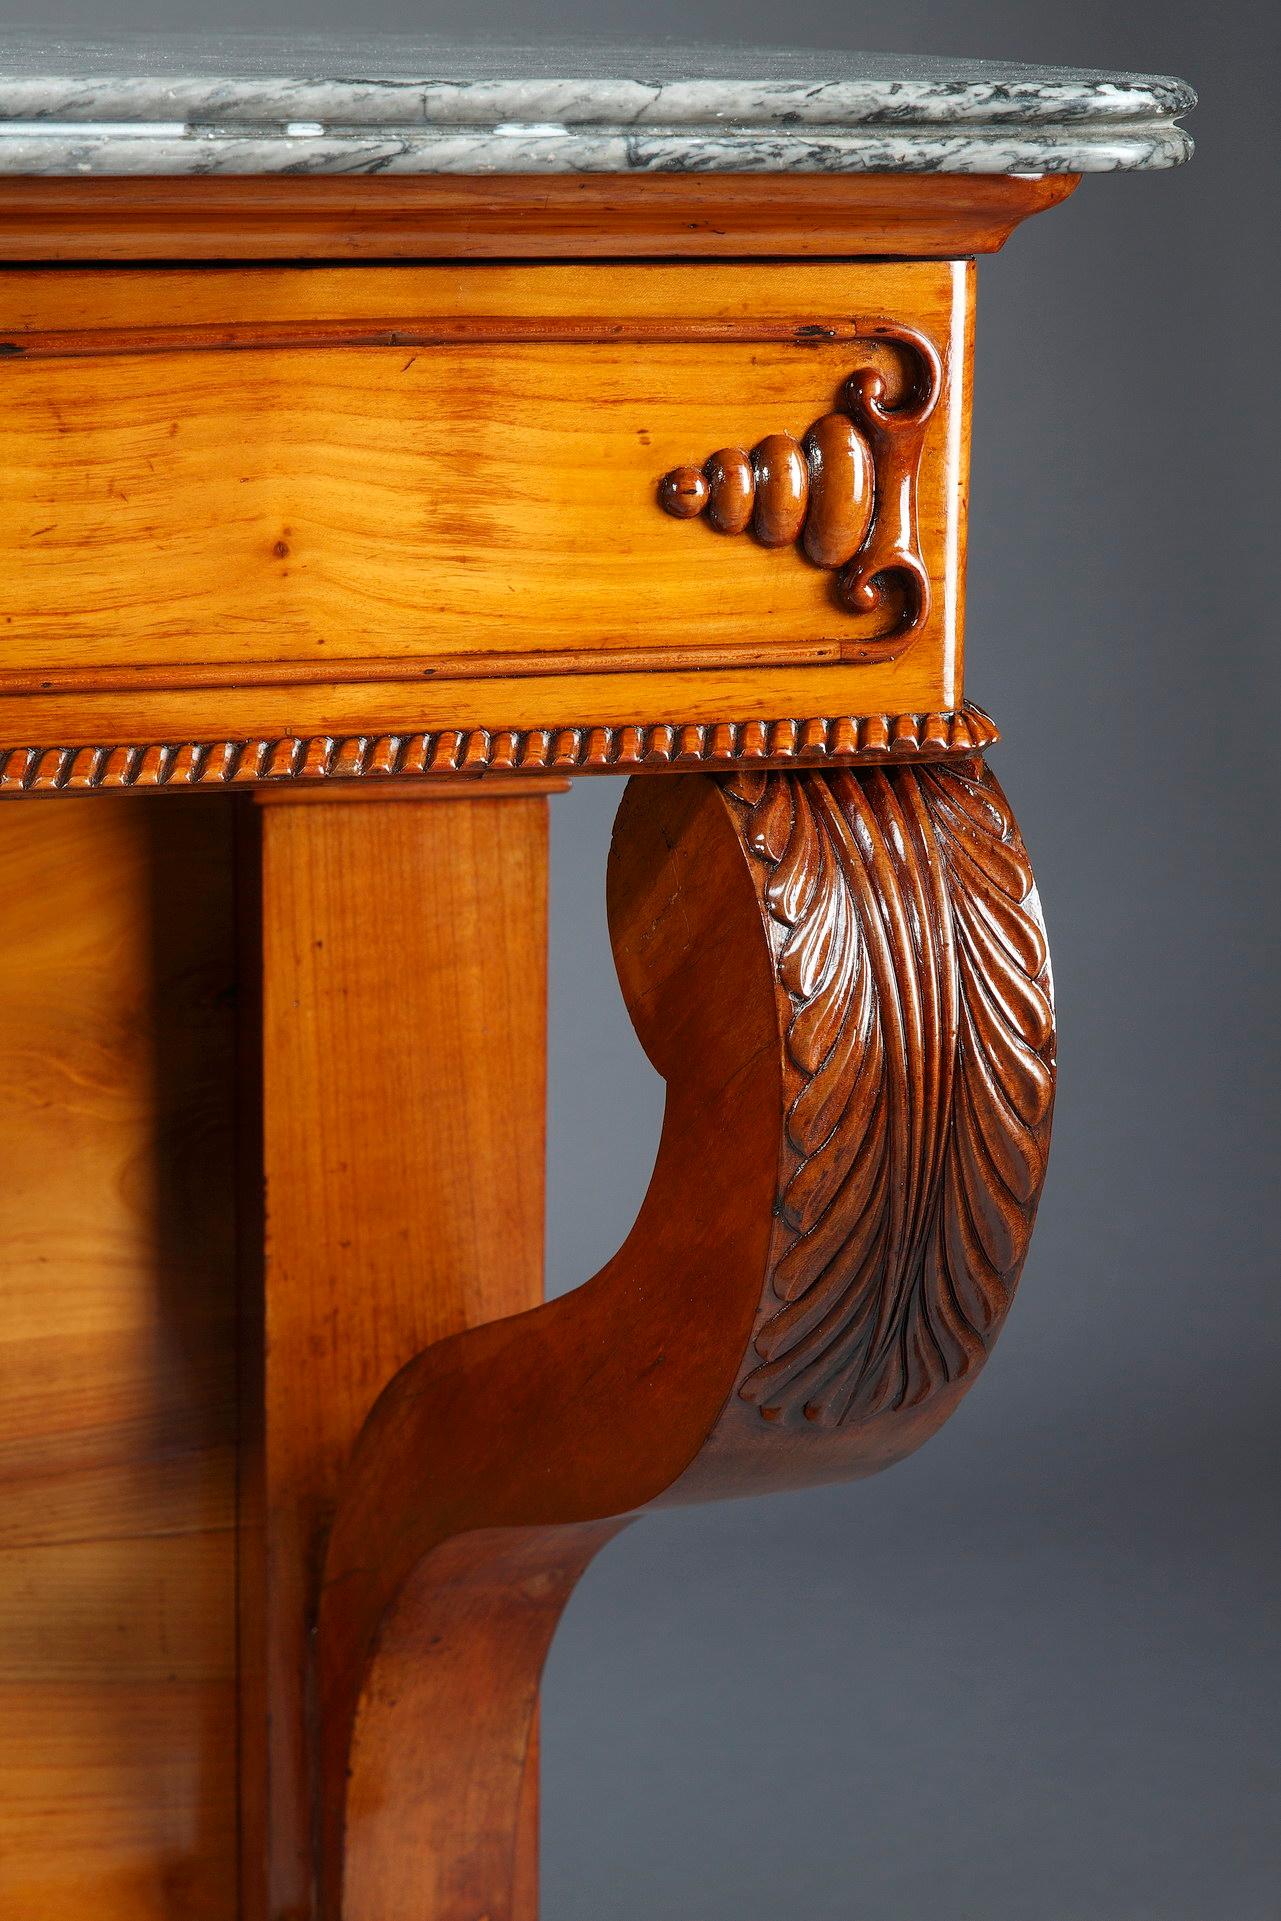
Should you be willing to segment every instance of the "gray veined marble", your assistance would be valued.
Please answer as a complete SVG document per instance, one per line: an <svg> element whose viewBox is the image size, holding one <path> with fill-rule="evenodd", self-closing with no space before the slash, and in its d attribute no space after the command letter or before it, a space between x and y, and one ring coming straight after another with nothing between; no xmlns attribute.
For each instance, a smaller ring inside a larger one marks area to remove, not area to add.
<svg viewBox="0 0 1281 1921"><path fill-rule="evenodd" d="M513 48L378 36L361 39L135 35L89 41L0 34L0 174L188 175L253 173L864 172L1049 173L1168 167L1189 157L1192 142L1175 121L1196 103L1190 87L1169 77L878 54L591 44Z"/></svg>

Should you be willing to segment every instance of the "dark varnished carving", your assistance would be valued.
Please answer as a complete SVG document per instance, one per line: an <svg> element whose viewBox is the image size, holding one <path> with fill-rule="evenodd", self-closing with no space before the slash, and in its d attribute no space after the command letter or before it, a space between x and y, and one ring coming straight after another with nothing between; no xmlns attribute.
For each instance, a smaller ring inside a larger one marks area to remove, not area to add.
<svg viewBox="0 0 1281 1921"><path fill-rule="evenodd" d="M1053 1068L1049 968L1027 857L1000 788L976 757L952 767L633 782L624 794L611 862L609 913L620 980L643 1044L669 1085L664 1130L651 1189L624 1248L591 1283L531 1312L470 1330L423 1351L382 1394L359 1440L328 1549L317 1639L321 1883L325 1921L383 1921L411 1889L423 1921L505 1921L513 1914L513 1845L542 1660L566 1598L591 1556L642 1506L871 1473L910 1452L941 1424L970 1383L1000 1327L1027 1247L1048 1144Z"/></svg>
<svg viewBox="0 0 1281 1921"><path fill-rule="evenodd" d="M844 567L860 551L873 517L873 477L872 456L866 440L848 416L836 412L820 419L805 437L804 448L810 479L800 539L808 558L818 567L833 569Z"/></svg>
<svg viewBox="0 0 1281 1921"><path fill-rule="evenodd" d="M721 533L751 533L765 547L799 544L814 565L836 573L837 598L851 614L886 615L887 626L859 650L902 642L920 630L929 612L931 580L922 556L917 521L916 490L925 433L942 387L943 363L936 346L920 333L885 322L859 329L870 338L897 344L910 370L901 391L892 393L883 366L872 362L852 372L842 391L839 409L818 419L799 441L785 433L770 433L751 450L728 446L713 454L702 467L684 466L669 471L659 483L659 504L676 519L704 517Z"/></svg>
<svg viewBox="0 0 1281 1921"><path fill-rule="evenodd" d="M1026 1247L1044 1172L1053 1089L1052 1014L1047 954L1030 867L1008 809L994 783L959 771L934 779L741 777L731 789L745 803L744 835L761 864L780 989L787 996L784 1081L787 1116L773 1290L754 1340L756 1360L738 1390L767 1420L801 1417L821 1426L916 1403L981 1360L1006 1308Z"/></svg>

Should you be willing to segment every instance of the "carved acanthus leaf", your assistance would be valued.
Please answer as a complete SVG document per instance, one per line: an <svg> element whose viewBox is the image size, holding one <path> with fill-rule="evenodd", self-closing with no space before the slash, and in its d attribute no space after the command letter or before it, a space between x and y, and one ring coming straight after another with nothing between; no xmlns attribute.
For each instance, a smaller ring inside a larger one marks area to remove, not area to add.
<svg viewBox="0 0 1281 1921"><path fill-rule="evenodd" d="M786 1122L772 1281L740 1393L772 1421L799 1415L822 1426L918 1404L942 1383L957 1381L983 1358L1010 1302L1029 1239L1045 1168L1054 1084L1051 980L1039 906L1026 853L1000 787L976 760L960 770L741 776L729 786L745 810L744 834L760 868L786 1030Z"/></svg>

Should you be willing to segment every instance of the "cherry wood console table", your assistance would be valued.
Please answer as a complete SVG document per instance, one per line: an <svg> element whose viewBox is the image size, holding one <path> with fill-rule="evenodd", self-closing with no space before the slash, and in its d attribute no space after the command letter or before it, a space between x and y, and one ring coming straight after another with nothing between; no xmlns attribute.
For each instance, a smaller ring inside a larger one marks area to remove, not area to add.
<svg viewBox="0 0 1281 1921"><path fill-rule="evenodd" d="M475 54L404 44L149 43L50 48L19 40L0 47L0 814L0 1363L2 1367L0 1908L8 1920L534 1921L538 1677L560 1610L590 1557L645 1507L873 1473L920 1445L972 1384L1011 1304L1046 1168L1055 1067L1050 967L1028 854L985 755L997 728L964 694L964 574L974 261L1092 172L1178 163L1190 91L1169 80L835 55ZM638 1033L669 1091L650 1195L623 1249L579 1290L541 1305L548 795L584 775L625 777L607 884L616 964Z"/></svg>

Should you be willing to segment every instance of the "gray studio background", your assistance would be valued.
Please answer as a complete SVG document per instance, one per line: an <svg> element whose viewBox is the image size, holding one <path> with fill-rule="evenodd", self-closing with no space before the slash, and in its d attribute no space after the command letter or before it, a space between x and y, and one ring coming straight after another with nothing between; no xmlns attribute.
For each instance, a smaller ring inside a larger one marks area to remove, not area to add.
<svg viewBox="0 0 1281 1921"><path fill-rule="evenodd" d="M539 5L473 0L463 12L373 0L357 16L368 27L522 36L568 30L871 47L1175 71L1200 88L1196 160L1180 173L1087 180L1067 206L1036 219L980 270L969 605L969 688L1004 727L994 763L1019 812L1046 901L1059 992L1062 1073L1051 1174L1017 1310L988 1371L957 1417L921 1455L873 1483L648 1518L606 1552L575 1597L550 1661L545 1726L545 1915L555 1921L1273 1921L1281 1915L1276 1472L1278 1357L1275 734L1278 723L1278 8L1109 0L901 0L892 8L753 0ZM557 1290L588 1276L622 1239L645 1185L659 1126L660 1091L629 1032L610 964L601 895L615 785L585 781L554 805L549 1277ZM203 0L131 12L84 0L12 14L46 27L211 25ZM353 10L335 0L287 0L283 12L222 0L216 18L231 27L351 29Z"/></svg>

